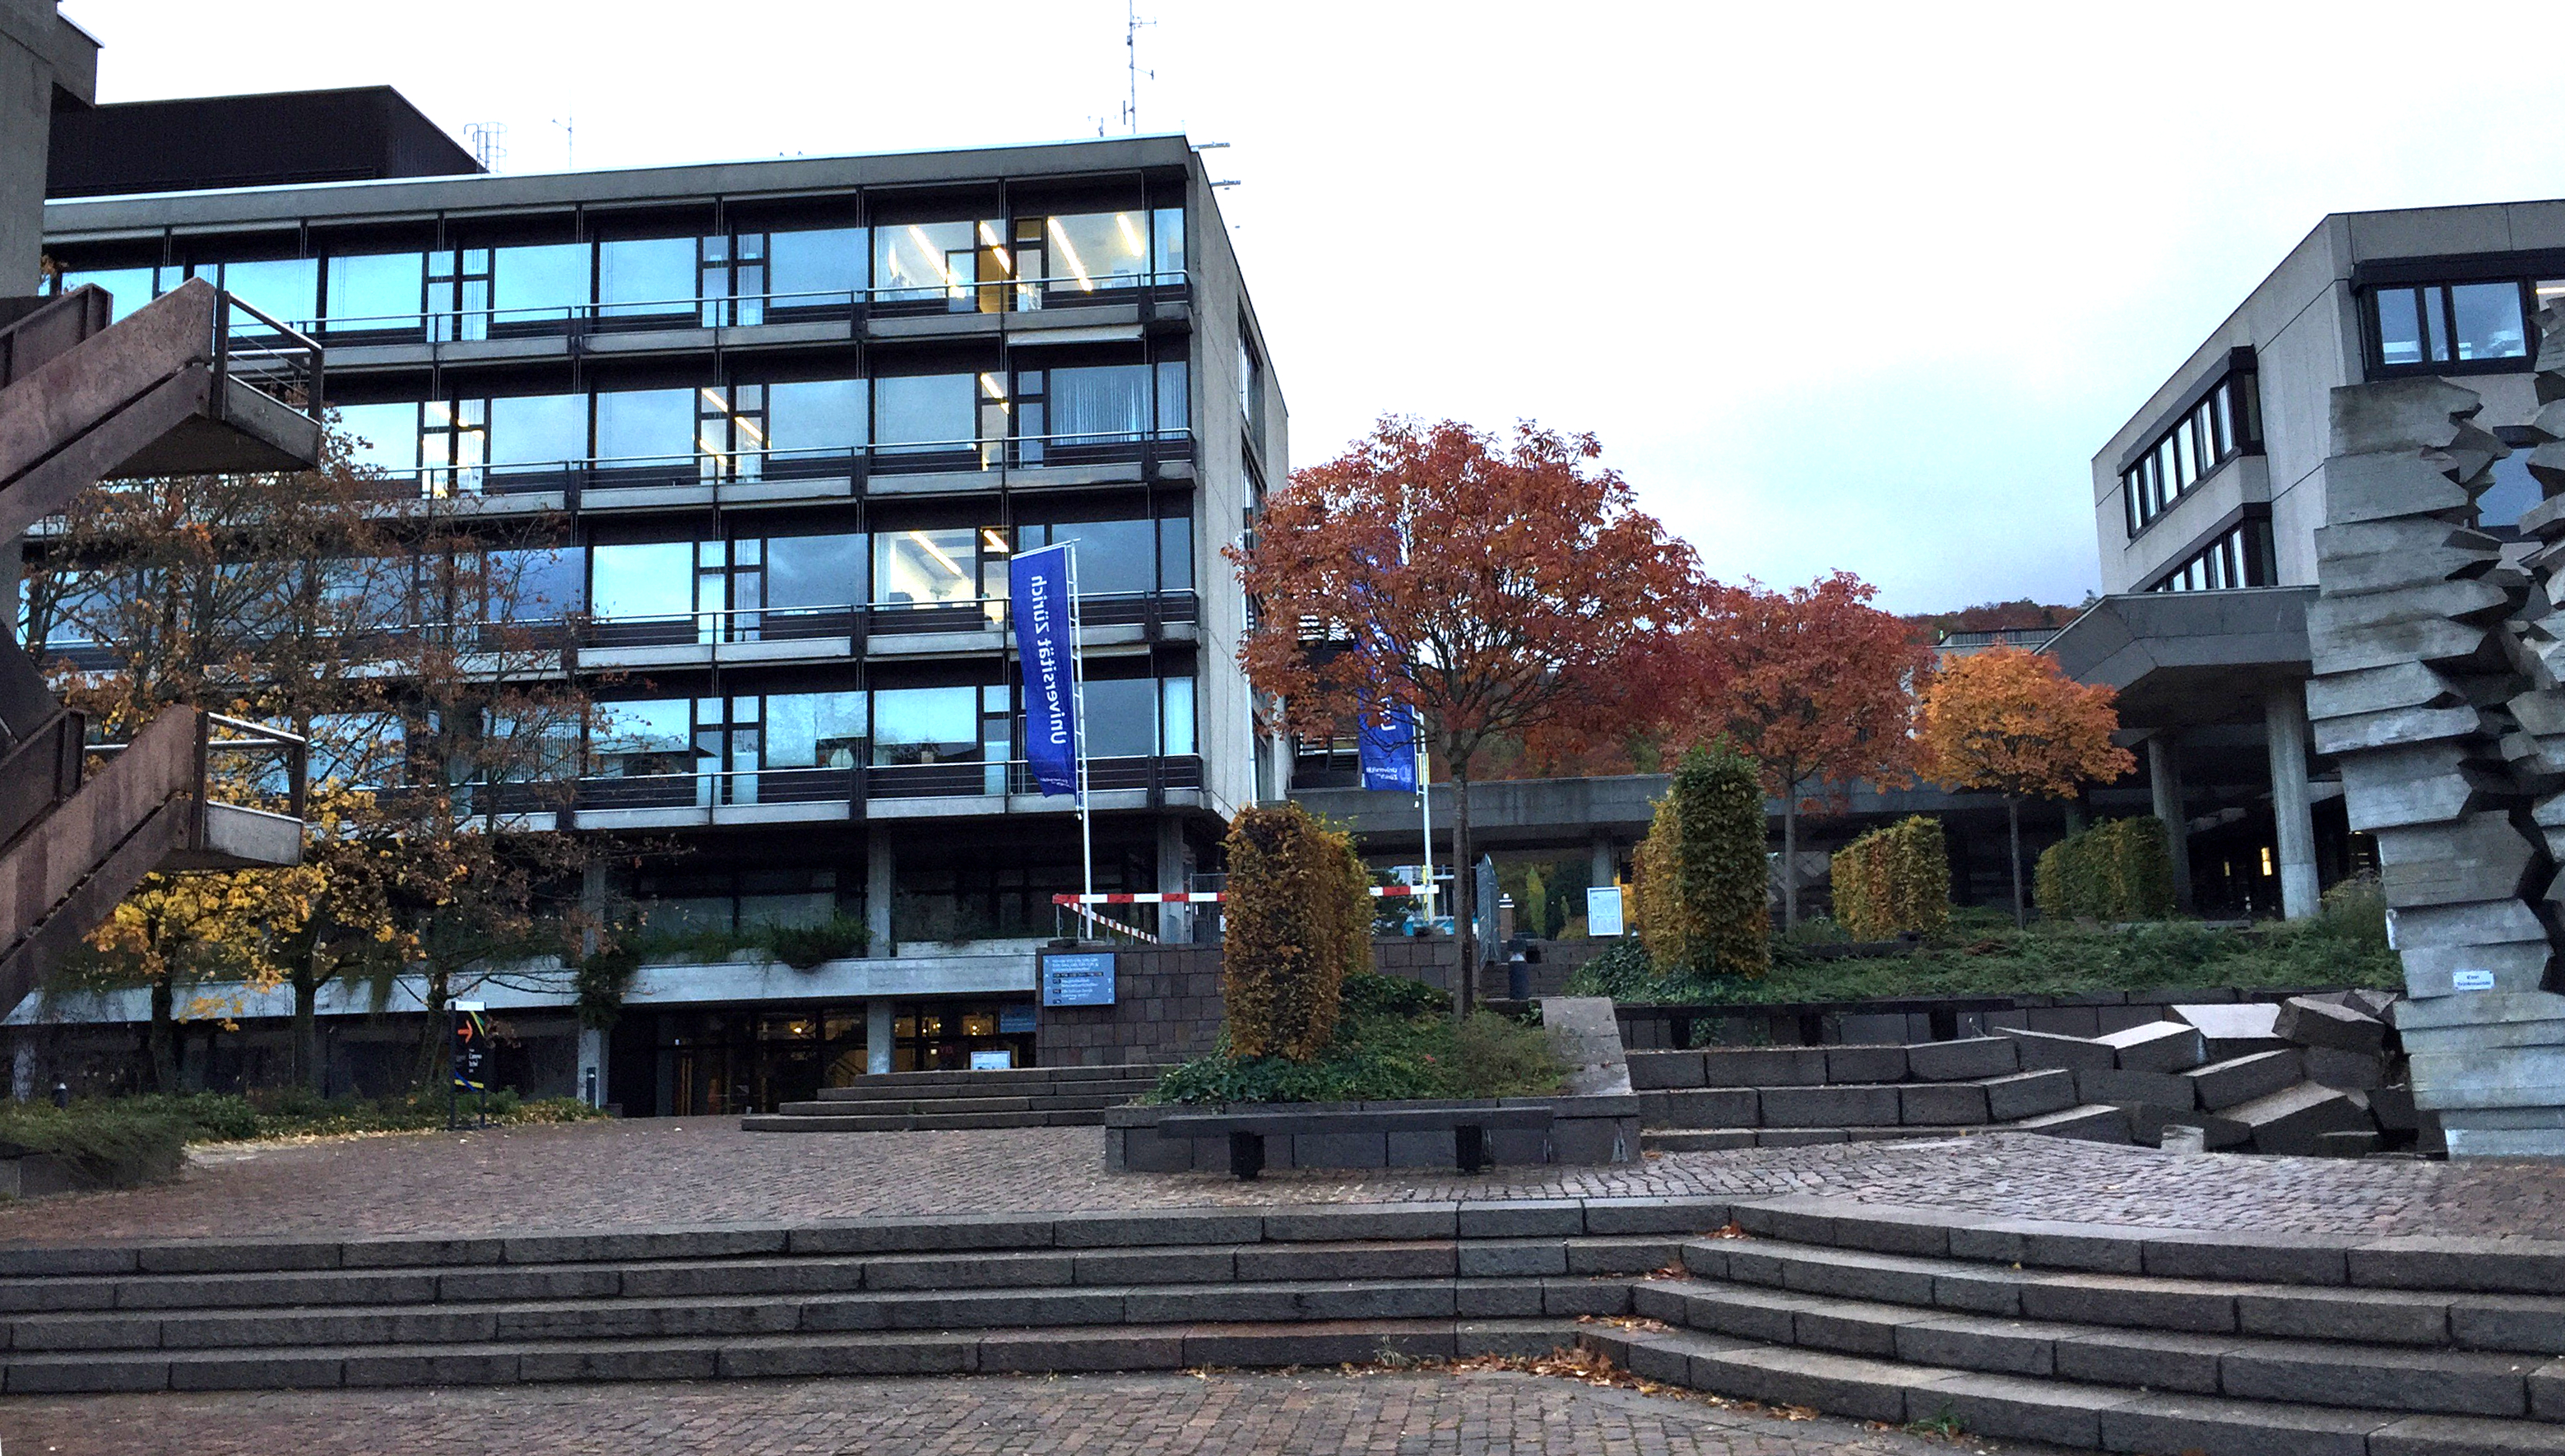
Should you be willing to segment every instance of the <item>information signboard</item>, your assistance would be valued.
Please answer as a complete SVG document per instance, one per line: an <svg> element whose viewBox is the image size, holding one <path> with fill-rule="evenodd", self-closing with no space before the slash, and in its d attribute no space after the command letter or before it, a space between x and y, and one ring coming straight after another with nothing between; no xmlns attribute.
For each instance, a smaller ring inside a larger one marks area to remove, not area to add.
<svg viewBox="0 0 2565 1456"><path fill-rule="evenodd" d="M1042 1005L1054 1007L1107 1006L1115 1004L1115 956L1113 952L1047 954L1042 959Z"/></svg>
<svg viewBox="0 0 2565 1456"><path fill-rule="evenodd" d="M1602 938L1619 937L1625 933L1622 890L1617 886L1599 886L1586 889L1588 936Z"/></svg>

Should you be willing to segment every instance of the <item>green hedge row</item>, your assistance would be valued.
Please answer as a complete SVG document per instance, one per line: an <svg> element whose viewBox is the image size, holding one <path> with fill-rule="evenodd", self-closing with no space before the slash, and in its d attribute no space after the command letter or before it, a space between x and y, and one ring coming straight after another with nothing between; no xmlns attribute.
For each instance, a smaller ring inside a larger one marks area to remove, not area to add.
<svg viewBox="0 0 2565 1456"><path fill-rule="evenodd" d="M1940 822L1927 816L1917 816L1861 836L1831 857L1833 917L1853 940L1885 940L1902 933L1937 934L1949 923L1951 869Z"/></svg>
<svg viewBox="0 0 2565 1456"><path fill-rule="evenodd" d="M2173 872L2165 825L2153 816L2103 822L2051 846L2038 857L2034 882L2035 901L2043 916L2053 919L2088 919L2110 922L2162 919L2175 911Z"/></svg>

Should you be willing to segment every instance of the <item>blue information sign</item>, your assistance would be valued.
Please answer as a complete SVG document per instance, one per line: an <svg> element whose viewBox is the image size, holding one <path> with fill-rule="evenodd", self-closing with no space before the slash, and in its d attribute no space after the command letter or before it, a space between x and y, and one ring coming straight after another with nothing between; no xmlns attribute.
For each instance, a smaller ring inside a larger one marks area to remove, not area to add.
<svg viewBox="0 0 2565 1456"><path fill-rule="evenodd" d="M1056 1007L1115 1005L1115 956L1112 952L1046 954L1042 962L1042 1005Z"/></svg>

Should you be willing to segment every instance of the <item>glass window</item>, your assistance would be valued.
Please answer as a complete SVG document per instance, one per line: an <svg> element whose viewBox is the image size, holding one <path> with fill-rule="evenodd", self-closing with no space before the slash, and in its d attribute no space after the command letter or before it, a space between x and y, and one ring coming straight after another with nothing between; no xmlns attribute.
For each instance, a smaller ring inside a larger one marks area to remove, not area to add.
<svg viewBox="0 0 2565 1456"><path fill-rule="evenodd" d="M1191 519L1187 517L1170 517L1159 520L1159 585L1161 590L1172 592L1191 591L1193 587L1191 567Z"/></svg>
<svg viewBox="0 0 2565 1456"><path fill-rule="evenodd" d="M695 452L697 425L696 391L684 388L598 392L596 408L597 459L605 461L692 457Z"/></svg>
<svg viewBox="0 0 2565 1456"><path fill-rule="evenodd" d="M885 301L907 301L944 298L953 287L966 287L977 282L977 227L970 221L880 227L874 230L873 286Z"/></svg>
<svg viewBox="0 0 2565 1456"><path fill-rule="evenodd" d="M1158 727L1159 707L1153 678L1114 680L1088 680L1081 685L1086 754L1092 757L1146 757L1154 752Z"/></svg>
<svg viewBox="0 0 2565 1456"><path fill-rule="evenodd" d="M589 304L589 245L577 243L497 248L492 267L492 306L502 321L526 322L563 317Z"/></svg>
<svg viewBox="0 0 2565 1456"><path fill-rule="evenodd" d="M1149 432L1152 385L1150 370L1145 364L1055 368L1049 371L1049 395L1052 438L1059 443L1138 440Z"/></svg>
<svg viewBox="0 0 2565 1456"><path fill-rule="evenodd" d="M975 377L967 373L881 377L874 381L877 442L886 447L936 445L957 446L975 440Z"/></svg>
<svg viewBox="0 0 2565 1456"><path fill-rule="evenodd" d="M588 457L587 396L581 394L500 397L489 400L489 460L493 465L546 464Z"/></svg>
<svg viewBox="0 0 2565 1456"><path fill-rule="evenodd" d="M228 263L222 266L220 287L271 318L287 324L309 323L317 317L319 266L317 259L285 259Z"/></svg>
<svg viewBox="0 0 2565 1456"><path fill-rule="evenodd" d="M978 761L980 753L979 689L967 686L879 690L874 693L872 762L877 765L907 765Z"/></svg>
<svg viewBox="0 0 2565 1456"><path fill-rule="evenodd" d="M2382 364L2388 365L2415 364L2423 362L2418 291L2410 288L2382 289L2375 291L2374 302L2380 335Z"/></svg>
<svg viewBox="0 0 2565 1456"><path fill-rule="evenodd" d="M1155 267L1160 284L1178 283L1185 272L1185 220L1182 208L1160 208L1153 213L1153 227L1155 250Z"/></svg>
<svg viewBox="0 0 2565 1456"><path fill-rule="evenodd" d="M2454 326L2455 359L2459 361L2526 358L2528 350L2521 312L2520 288L2515 282L2506 282L2453 285L2449 290Z"/></svg>
<svg viewBox="0 0 2565 1456"><path fill-rule="evenodd" d="M693 611L694 544L689 542L598 545L592 548L592 584L589 596L592 613L599 618L682 616Z"/></svg>
<svg viewBox="0 0 2565 1456"><path fill-rule="evenodd" d="M874 579L877 601L887 605L973 602L978 596L974 567L976 534L968 529L883 532L874 537Z"/></svg>
<svg viewBox="0 0 2565 1456"><path fill-rule="evenodd" d="M1076 563L1079 595L1085 597L1119 594L1146 594L1155 586L1155 542L1152 524L1142 519L1054 524L1047 528L1033 528L1028 534L1041 538L1027 542L1028 547L1076 541Z"/></svg>
<svg viewBox="0 0 2565 1456"><path fill-rule="evenodd" d="M392 558L344 558L327 563L323 570L324 607L334 624L348 629L399 625L409 620L408 599L414 562L409 557Z"/></svg>
<svg viewBox="0 0 2565 1456"><path fill-rule="evenodd" d="M579 547L547 547L490 552L487 560L492 596L507 606L510 619L550 619L584 609L585 551Z"/></svg>
<svg viewBox="0 0 2565 1456"><path fill-rule="evenodd" d="M590 773L604 778L696 773L690 699L677 699L598 703L590 736Z"/></svg>
<svg viewBox="0 0 2565 1456"><path fill-rule="evenodd" d="M841 451L861 446L866 440L866 382L860 378L780 383L767 386L767 434L773 451Z"/></svg>
<svg viewBox="0 0 2565 1456"><path fill-rule="evenodd" d="M780 307L813 306L847 302L864 287L865 239L861 227L773 233L768 240L770 286ZM789 295L830 295L817 298L793 298Z"/></svg>
<svg viewBox="0 0 2565 1456"><path fill-rule="evenodd" d="M766 543L765 581L766 605L780 608L851 606L867 602L866 539L862 534L829 534L771 538Z"/></svg>
<svg viewBox="0 0 2565 1456"><path fill-rule="evenodd" d="M852 768L862 761L867 730L865 694L857 691L775 695L766 698L766 768Z"/></svg>
<svg viewBox="0 0 2565 1456"><path fill-rule="evenodd" d="M419 406L416 402L335 405L339 427L349 438L349 458L351 464L376 467L397 474L414 470L419 462Z"/></svg>
<svg viewBox="0 0 2565 1456"><path fill-rule="evenodd" d="M1151 267L1147 216L1139 211L1118 212L1051 216L1046 222L1046 237L1049 250L1049 288L1051 295L1068 294L1134 286Z"/></svg>
<svg viewBox="0 0 2565 1456"><path fill-rule="evenodd" d="M607 316L689 312L696 295L697 242L692 237L605 241L598 248L598 301L601 313Z"/></svg>
<svg viewBox="0 0 2565 1456"><path fill-rule="evenodd" d="M1161 707L1160 754L1171 757L1188 756L1196 754L1194 680L1191 676L1161 678Z"/></svg>
<svg viewBox="0 0 2565 1456"><path fill-rule="evenodd" d="M2177 427L2173 437L2176 490L2188 489L2197 479L2197 459L2194 433L2191 419L2187 416Z"/></svg>
<svg viewBox="0 0 2565 1456"><path fill-rule="evenodd" d="M1163 361L1156 364L1157 406L1156 428L1163 435L1175 435L1188 431L1190 424L1189 395L1189 370L1185 361Z"/></svg>
<svg viewBox="0 0 2565 1456"><path fill-rule="evenodd" d="M377 789L396 781L404 747L404 730L400 715L391 713L315 714L307 731L309 746L308 779L313 786L333 785L351 789Z"/></svg>
<svg viewBox="0 0 2565 1456"><path fill-rule="evenodd" d="M2529 450L2523 448L2493 463L2491 484L2476 501L2477 523L2480 527L2516 526L2521 515L2544 500L2544 489L2528 471Z"/></svg>
<svg viewBox="0 0 2565 1456"><path fill-rule="evenodd" d="M332 257L327 264L327 317L333 327L392 330L416 327L420 318L424 281L424 258L418 252Z"/></svg>
<svg viewBox="0 0 2565 1456"><path fill-rule="evenodd" d="M111 321L120 321L156 297L154 286L155 271L150 267L131 269L68 272L59 279L58 290L67 293L81 286L92 285L105 289L111 294Z"/></svg>

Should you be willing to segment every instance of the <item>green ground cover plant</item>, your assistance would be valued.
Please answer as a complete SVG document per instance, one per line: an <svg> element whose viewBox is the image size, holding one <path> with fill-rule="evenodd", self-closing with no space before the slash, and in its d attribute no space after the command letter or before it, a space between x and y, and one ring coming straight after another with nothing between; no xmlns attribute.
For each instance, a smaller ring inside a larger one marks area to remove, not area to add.
<svg viewBox="0 0 2565 1456"><path fill-rule="evenodd" d="M2323 913L2305 920L2231 929L2189 920L2166 920L2115 928L2043 921L2015 930L2009 916L1982 909L1956 909L1947 928L1909 954L1875 958L1819 959L1804 947L1823 942L1811 935L1775 939L1771 971L1757 978L1664 974L1632 940L1581 966L1566 986L1569 995L1603 995L1627 1003L1762 1005L1907 997L2132 991L2179 987L2286 988L2316 986L2402 987L2401 965L2386 941L2383 899L2373 881L2353 880L2328 892Z"/></svg>
<svg viewBox="0 0 2565 1456"><path fill-rule="evenodd" d="M271 1092L154 1094L75 1100L67 1109L40 1102L0 1102L0 1141L63 1157L100 1182L120 1187L164 1180L176 1174L187 1144L298 1136L426 1130L444 1126L448 1109L444 1096L426 1093L378 1098L324 1098L302 1088ZM577 1121L604 1115L572 1097L525 1099L511 1089L491 1092L487 1115L494 1126ZM462 1103L467 1118L478 1111L477 1095Z"/></svg>
<svg viewBox="0 0 2565 1456"><path fill-rule="evenodd" d="M1418 982L1364 972L1344 976L1341 1009L1328 1045L1311 1061L1233 1056L1226 1031L1216 1051L1165 1073L1148 1100L1165 1103L1340 1101L1536 1095L1556 1092L1565 1074L1540 1029L1484 1010L1456 1023L1446 993Z"/></svg>

